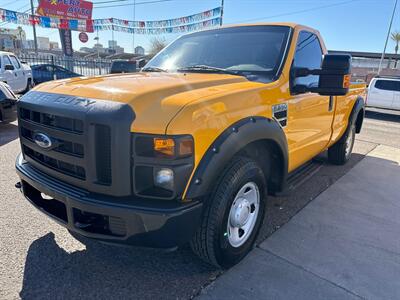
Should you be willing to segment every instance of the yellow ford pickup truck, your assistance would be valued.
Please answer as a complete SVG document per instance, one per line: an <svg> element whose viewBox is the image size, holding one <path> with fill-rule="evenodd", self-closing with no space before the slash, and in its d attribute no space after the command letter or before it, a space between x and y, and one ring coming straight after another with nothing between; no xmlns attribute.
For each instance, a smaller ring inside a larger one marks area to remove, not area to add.
<svg viewBox="0 0 400 300"><path fill-rule="evenodd" d="M285 193L289 175L326 149L333 164L344 164L350 158L356 133L360 132L364 116L364 84L350 85L351 56L328 54L318 31L296 24L279 23L232 26L198 32L180 37L158 54L138 73L79 78L50 82L37 86L18 101L19 129L22 152L16 160L16 169L21 180L17 186L34 206L65 227L76 237L82 240L90 238L104 242L163 248L174 248L190 242L193 251L207 262L225 268L232 266L244 257L252 247L263 220L268 195Z"/></svg>

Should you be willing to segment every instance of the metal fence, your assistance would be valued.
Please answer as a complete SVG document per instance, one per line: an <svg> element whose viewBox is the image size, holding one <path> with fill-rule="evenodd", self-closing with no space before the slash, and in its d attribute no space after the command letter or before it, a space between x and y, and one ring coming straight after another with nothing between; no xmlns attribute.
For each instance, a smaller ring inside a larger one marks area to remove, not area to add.
<svg viewBox="0 0 400 300"><path fill-rule="evenodd" d="M112 60L104 59L93 59L74 57L70 57L60 56L49 54L50 55L32 54L26 54L22 53L18 56L22 62L26 63L31 66L35 65L44 64L55 66L59 66L71 71L80 75L87 76L91 76L109 74ZM55 77L57 76L55 72Z"/></svg>

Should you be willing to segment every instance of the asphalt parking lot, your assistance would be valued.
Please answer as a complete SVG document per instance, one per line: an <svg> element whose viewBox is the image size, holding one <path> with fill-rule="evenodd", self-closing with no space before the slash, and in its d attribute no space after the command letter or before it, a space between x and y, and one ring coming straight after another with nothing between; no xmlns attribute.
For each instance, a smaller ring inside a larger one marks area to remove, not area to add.
<svg viewBox="0 0 400 300"><path fill-rule="evenodd" d="M1 165L0 180L1 184L0 203L0 299L14 299L19 297L29 299L42 298L76 298L80 297L104 299L112 298L171 299L187 299L195 296L207 285L219 275L219 271L203 263L193 255L188 247L168 253L155 250L132 248L122 248L100 244L96 242L90 243L87 248L70 236L66 230L44 216L33 208L13 186L18 180L14 170L14 160L19 151L16 124L0 125L0 161ZM400 148L400 113L369 110L362 134L358 135L352 158L348 164L340 167L327 164L323 155L322 164L314 175L295 189L289 197L269 197L267 214L259 239L259 243L285 223L307 204L334 182L345 174L379 144Z"/></svg>

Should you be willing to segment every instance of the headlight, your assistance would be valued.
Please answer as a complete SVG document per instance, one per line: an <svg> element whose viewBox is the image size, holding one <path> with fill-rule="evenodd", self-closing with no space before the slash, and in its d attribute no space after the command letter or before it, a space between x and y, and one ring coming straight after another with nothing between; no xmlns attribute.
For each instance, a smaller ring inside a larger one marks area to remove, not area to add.
<svg viewBox="0 0 400 300"><path fill-rule="evenodd" d="M172 169L168 168L159 168L161 169L156 169L155 174L154 182L156 186L169 190L173 190L174 186L174 172Z"/></svg>
<svg viewBox="0 0 400 300"><path fill-rule="evenodd" d="M166 136L143 134L134 134L133 139L134 191L136 195L166 199L173 199L181 196L193 169L194 161L194 144L192 136L188 135L170 136Z"/></svg>

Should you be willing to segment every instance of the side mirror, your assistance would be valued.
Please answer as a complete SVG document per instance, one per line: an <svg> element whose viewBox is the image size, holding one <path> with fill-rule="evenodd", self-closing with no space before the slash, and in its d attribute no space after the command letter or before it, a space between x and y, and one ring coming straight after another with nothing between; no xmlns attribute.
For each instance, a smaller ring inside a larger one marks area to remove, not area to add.
<svg viewBox="0 0 400 300"><path fill-rule="evenodd" d="M4 66L5 70L7 71L8 70L13 71L14 70L14 66L12 65L8 64Z"/></svg>
<svg viewBox="0 0 400 300"><path fill-rule="evenodd" d="M146 63L145 59L141 59L137 61L138 63L138 68L140 69L144 67Z"/></svg>
<svg viewBox="0 0 400 300"><path fill-rule="evenodd" d="M347 54L326 54L323 60L321 69L312 70L305 68L297 68L292 71L295 78L300 77L304 77L310 75L319 75L319 80L318 87L309 87L300 85L294 86L295 93L314 92L321 95L332 96L341 96L347 94L350 86L351 70L351 56Z"/></svg>

